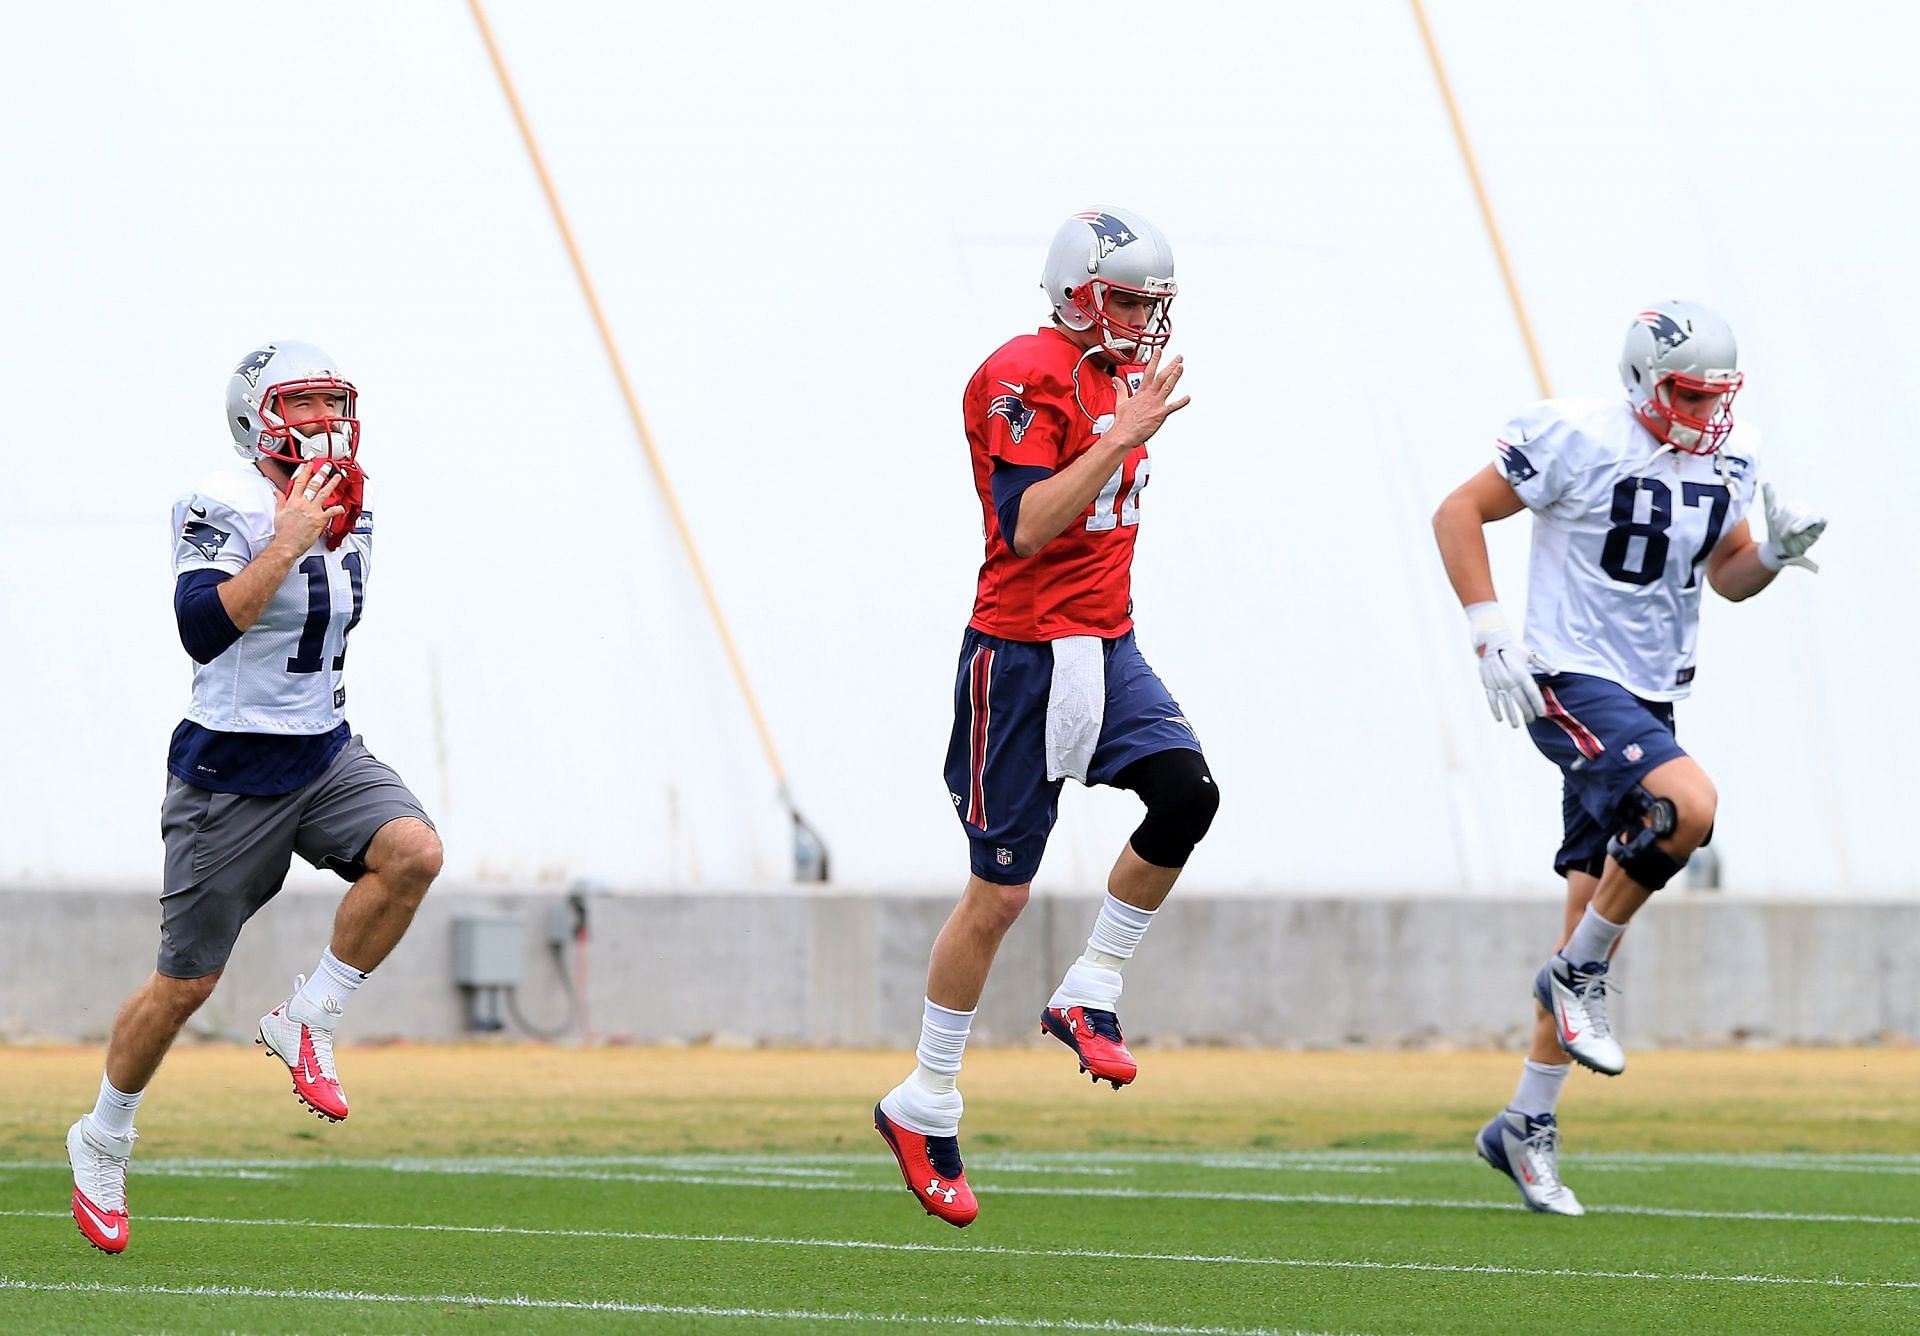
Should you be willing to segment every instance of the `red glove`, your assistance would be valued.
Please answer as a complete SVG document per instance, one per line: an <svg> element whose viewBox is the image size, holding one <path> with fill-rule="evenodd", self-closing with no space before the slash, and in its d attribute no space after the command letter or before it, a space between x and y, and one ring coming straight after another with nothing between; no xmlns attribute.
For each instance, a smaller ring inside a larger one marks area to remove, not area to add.
<svg viewBox="0 0 1920 1336"><path fill-rule="evenodd" d="M336 550L353 530L362 512L365 475L364 471L353 459L330 461L337 476L343 480L331 499L331 505L343 507L342 513L331 518L324 533L326 546L329 551Z"/></svg>

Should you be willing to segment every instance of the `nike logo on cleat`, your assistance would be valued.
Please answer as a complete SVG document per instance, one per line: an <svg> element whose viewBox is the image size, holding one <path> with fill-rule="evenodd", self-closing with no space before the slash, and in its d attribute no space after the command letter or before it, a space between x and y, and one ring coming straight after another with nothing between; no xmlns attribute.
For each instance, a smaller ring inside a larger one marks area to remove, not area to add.
<svg viewBox="0 0 1920 1336"><path fill-rule="evenodd" d="M1560 1008L1561 1030L1564 1041L1571 1041L1580 1037L1581 1031L1572 1029L1567 1020L1563 1004Z"/></svg>
<svg viewBox="0 0 1920 1336"><path fill-rule="evenodd" d="M97 1214L91 1203L82 1195L76 1194L76 1204L106 1240L115 1241L119 1240L122 1222L109 1222Z"/></svg>

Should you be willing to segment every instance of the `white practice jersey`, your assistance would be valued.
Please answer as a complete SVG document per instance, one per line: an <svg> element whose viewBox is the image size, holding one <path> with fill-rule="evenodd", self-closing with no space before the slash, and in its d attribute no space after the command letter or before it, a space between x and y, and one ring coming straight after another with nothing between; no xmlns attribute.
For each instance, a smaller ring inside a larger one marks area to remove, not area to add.
<svg viewBox="0 0 1920 1336"><path fill-rule="evenodd" d="M1587 674L1613 681L1643 699L1670 702L1687 696L1693 674L1706 557L1726 533L1743 524L1759 483L1755 433L1739 425L1716 455L1704 456L1663 448L1622 400L1554 399L1536 404L1510 421L1499 435L1496 464L1534 517L1525 642L1557 671Z"/></svg>
<svg viewBox="0 0 1920 1336"><path fill-rule="evenodd" d="M333 552L319 539L295 565L269 601L261 617L215 660L195 667L189 720L215 731L293 735L325 734L344 720L343 666L347 635L360 618L370 566L372 512L364 508L353 533ZM278 494L272 483L252 465L236 463L205 477L173 507L175 579L196 569L237 573L274 538Z"/></svg>

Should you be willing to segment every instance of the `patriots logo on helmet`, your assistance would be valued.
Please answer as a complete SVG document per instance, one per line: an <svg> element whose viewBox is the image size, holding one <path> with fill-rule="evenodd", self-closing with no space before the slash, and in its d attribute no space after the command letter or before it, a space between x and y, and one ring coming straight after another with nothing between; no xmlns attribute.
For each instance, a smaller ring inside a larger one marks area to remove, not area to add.
<svg viewBox="0 0 1920 1336"><path fill-rule="evenodd" d="M1650 310L1641 313L1638 318L1640 323L1649 327L1656 344L1662 352L1671 351L1688 340L1690 334L1672 316L1664 312Z"/></svg>
<svg viewBox="0 0 1920 1336"><path fill-rule="evenodd" d="M231 534L206 522L190 520L185 525L181 536L183 541L200 553L203 558L211 561L228 540Z"/></svg>
<svg viewBox="0 0 1920 1336"><path fill-rule="evenodd" d="M1103 259L1121 247L1137 239L1137 234L1123 222L1109 214L1097 211L1088 211L1074 215L1076 219L1089 223L1099 243L1099 258Z"/></svg>
<svg viewBox="0 0 1920 1336"><path fill-rule="evenodd" d="M1013 444L1019 444L1034 418L1035 410L1026 407L1020 397L1008 394L996 397L991 403L988 412L988 417L999 416L1006 420Z"/></svg>
<svg viewBox="0 0 1920 1336"><path fill-rule="evenodd" d="M1504 441L1496 441L1503 469L1509 482L1517 485L1537 476L1538 471L1531 463L1527 456L1516 446Z"/></svg>
<svg viewBox="0 0 1920 1336"><path fill-rule="evenodd" d="M235 369L234 374L244 377L250 388L257 388L260 376L278 349L274 346L270 345L252 353Z"/></svg>

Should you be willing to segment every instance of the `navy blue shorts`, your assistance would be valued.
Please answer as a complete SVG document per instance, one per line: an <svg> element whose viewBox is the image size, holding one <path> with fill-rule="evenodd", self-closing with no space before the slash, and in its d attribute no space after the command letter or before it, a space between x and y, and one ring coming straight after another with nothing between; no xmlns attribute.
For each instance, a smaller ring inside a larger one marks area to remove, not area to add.
<svg viewBox="0 0 1920 1336"><path fill-rule="evenodd" d="M1622 827L1628 796L1647 772L1686 753L1676 741L1672 702L1646 701L1607 679L1571 673L1536 677L1547 705L1547 716L1527 726L1536 747L1563 770L1563 844L1555 860L1556 874L1579 871L1598 876L1604 867L1607 843Z"/></svg>
<svg viewBox="0 0 1920 1336"><path fill-rule="evenodd" d="M1054 657L1050 642L1012 642L968 628L963 641L954 693L955 719L944 771L947 787L970 842L972 871L982 879L1005 885L1021 885L1034 879L1056 816L1062 780L1048 781L1045 751L1046 720ZM1106 689L1102 727L1088 771L1089 784L1111 784L1127 766L1146 756L1173 749L1202 750L1183 712L1139 652L1132 632L1104 643Z"/></svg>

